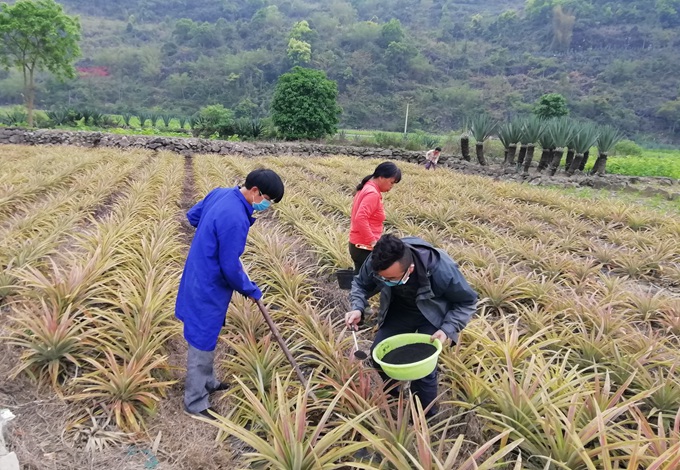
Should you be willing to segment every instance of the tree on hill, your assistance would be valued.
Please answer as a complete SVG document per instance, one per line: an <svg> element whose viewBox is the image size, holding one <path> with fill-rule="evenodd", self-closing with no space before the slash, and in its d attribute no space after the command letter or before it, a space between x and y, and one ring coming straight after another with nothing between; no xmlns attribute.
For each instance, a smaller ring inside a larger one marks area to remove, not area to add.
<svg viewBox="0 0 680 470"><path fill-rule="evenodd" d="M0 4L0 64L6 68L17 67L23 72L24 101L28 112L28 125L33 126L33 112L35 96L35 73L46 69L60 79L73 78L75 74L74 61L81 54L78 42L80 38L80 26L79 19L64 13L62 6L51 0L19 0L14 5Z"/></svg>
<svg viewBox="0 0 680 470"><path fill-rule="evenodd" d="M401 42L405 37L405 35L401 23L398 19L392 19L383 25L381 29L381 45L386 48L393 42Z"/></svg>
<svg viewBox="0 0 680 470"><path fill-rule="evenodd" d="M311 55L312 53L310 44L304 41L299 40L294 38L290 38L287 49L287 55L292 64L297 65L307 65L311 60Z"/></svg>
<svg viewBox="0 0 680 470"><path fill-rule="evenodd" d="M567 106L566 99L560 93L551 93L542 95L533 109L533 113L537 116L543 119L548 119L561 117L569 114L569 110Z"/></svg>
<svg viewBox="0 0 680 470"><path fill-rule="evenodd" d="M302 20L294 25L289 35L289 39L287 51L287 55L292 64L306 66L311 60L312 50L310 41L314 34L314 31L310 28L308 23L306 20Z"/></svg>
<svg viewBox="0 0 680 470"><path fill-rule="evenodd" d="M310 138L315 139L321 138L327 135L333 135L337 131L338 117L341 111L337 103L338 90L336 82L328 79L325 73L321 71L296 66L289 72L279 77L271 105L273 121L284 138L290 140Z"/></svg>
<svg viewBox="0 0 680 470"><path fill-rule="evenodd" d="M669 125L669 129L671 133L674 133L680 124L680 99L676 99L674 100L666 102L658 108L657 112L657 116L661 118L666 121Z"/></svg>
<svg viewBox="0 0 680 470"><path fill-rule="evenodd" d="M576 18L575 15L564 12L561 6L558 5L553 8L553 39L552 48L559 50L568 50L572 41L574 27Z"/></svg>
<svg viewBox="0 0 680 470"><path fill-rule="evenodd" d="M655 7L660 21L663 26L668 28L675 27L680 25L680 0L656 0Z"/></svg>

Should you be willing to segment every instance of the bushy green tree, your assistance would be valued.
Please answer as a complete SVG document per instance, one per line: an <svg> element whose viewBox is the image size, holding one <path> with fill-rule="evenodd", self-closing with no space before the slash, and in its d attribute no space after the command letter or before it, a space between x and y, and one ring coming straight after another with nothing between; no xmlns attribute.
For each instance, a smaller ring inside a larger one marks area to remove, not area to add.
<svg viewBox="0 0 680 470"><path fill-rule="evenodd" d="M566 99L561 94L555 93L551 93L542 95L534 107L533 112L534 114L543 119L558 118L569 114L569 110L567 106Z"/></svg>
<svg viewBox="0 0 680 470"><path fill-rule="evenodd" d="M409 61L417 56L418 51L412 44L405 42L391 42L385 52L385 58L391 69L395 71L403 70L408 70Z"/></svg>
<svg viewBox="0 0 680 470"><path fill-rule="evenodd" d="M528 17L546 19L551 13L554 7L559 6L569 12L575 12L582 15L587 14L591 14L595 9L595 2L591 0L526 0L525 5L525 13Z"/></svg>
<svg viewBox="0 0 680 470"><path fill-rule="evenodd" d="M392 19L383 25L381 29L381 45L384 47L388 47L390 43L395 42L400 42L404 39L405 35L401 23L398 19Z"/></svg>
<svg viewBox="0 0 680 470"><path fill-rule="evenodd" d="M33 126L33 112L35 96L35 73L46 69L60 79L75 77L73 62L81 54L78 42L80 38L80 23L78 18L64 14L63 7L52 0L19 0L14 5L0 4L0 64L6 68L15 67L23 72L24 100L28 113L28 125Z"/></svg>
<svg viewBox="0 0 680 470"><path fill-rule="evenodd" d="M669 123L670 131L673 133L680 124L680 99L676 99L674 100L666 102L659 107L657 111L657 116L665 120Z"/></svg>
<svg viewBox="0 0 680 470"><path fill-rule="evenodd" d="M308 64L311 60L311 53L312 55L311 46L309 43L292 37L289 41L287 49L287 55L292 64L297 65L304 65Z"/></svg>
<svg viewBox="0 0 680 470"><path fill-rule="evenodd" d="M249 98L243 98L237 105L234 109L235 116L238 118L252 118L258 116L258 105Z"/></svg>
<svg viewBox="0 0 680 470"><path fill-rule="evenodd" d="M287 54L288 58L293 65L306 65L311 61L312 51L311 41L313 37L314 33L305 19L296 23L291 29L289 36L289 40L287 48Z"/></svg>
<svg viewBox="0 0 680 470"><path fill-rule="evenodd" d="M643 152L642 148L632 140L624 139L615 144L614 149L616 155L623 156L642 156Z"/></svg>
<svg viewBox="0 0 680 470"><path fill-rule="evenodd" d="M215 25L207 22L199 23L187 18L183 18L176 21L173 32L173 37L183 45L190 44L197 47L210 48L221 46L221 39Z"/></svg>
<svg viewBox="0 0 680 470"><path fill-rule="evenodd" d="M328 79L325 73L321 71L296 66L289 72L281 76L278 80L271 105L273 122L278 128L281 135L287 140L304 139L317 139L329 135L334 135L337 131L338 117L341 111L337 103L338 90L336 82Z"/></svg>
<svg viewBox="0 0 680 470"><path fill-rule="evenodd" d="M305 19L296 23L291 29L289 37L294 38L301 41L310 42L314 35L314 31L310 28L309 24Z"/></svg>
<svg viewBox="0 0 680 470"><path fill-rule="evenodd" d="M344 34L342 43L351 49L359 49L376 44L380 41L381 35L381 27L376 22L369 21L368 21L354 23Z"/></svg>
<svg viewBox="0 0 680 470"><path fill-rule="evenodd" d="M659 16L659 19L663 26L667 27L671 27L680 25L680 0L656 0L655 5L656 12Z"/></svg>
<svg viewBox="0 0 680 470"><path fill-rule="evenodd" d="M195 136L210 137L216 135L224 138L233 135L235 131L235 124L234 113L220 104L205 106L194 116L192 129Z"/></svg>
<svg viewBox="0 0 680 470"><path fill-rule="evenodd" d="M178 41L186 43L192 39L196 28L196 25L193 20L185 18L181 18L175 22L174 30L172 34Z"/></svg>

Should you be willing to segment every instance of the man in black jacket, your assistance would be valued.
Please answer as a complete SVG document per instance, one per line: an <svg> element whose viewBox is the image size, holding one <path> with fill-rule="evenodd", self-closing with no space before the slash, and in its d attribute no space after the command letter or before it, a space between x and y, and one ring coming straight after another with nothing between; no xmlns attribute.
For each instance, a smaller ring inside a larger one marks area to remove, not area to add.
<svg viewBox="0 0 680 470"><path fill-rule="evenodd" d="M416 237L399 238L388 234L381 237L353 281L350 296L352 310L346 313L345 320L348 328L355 328L362 319L369 298L380 292L380 307L378 315L378 330L371 350L384 339L398 334L418 332L431 335L432 341L436 338L444 343L447 339L457 342L459 332L466 326L476 309L477 294L468 284L459 270L457 264L443 251ZM437 369L422 379L412 381L411 389L419 398L424 409L437 398ZM434 405L427 413L428 417L436 414L437 410ZM388 377L381 372L387 386L392 385Z"/></svg>

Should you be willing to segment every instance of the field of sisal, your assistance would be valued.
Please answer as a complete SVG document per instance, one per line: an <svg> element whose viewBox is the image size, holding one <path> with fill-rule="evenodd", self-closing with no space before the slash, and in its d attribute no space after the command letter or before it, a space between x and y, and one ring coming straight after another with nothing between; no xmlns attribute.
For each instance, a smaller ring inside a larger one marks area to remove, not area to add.
<svg viewBox="0 0 680 470"><path fill-rule="evenodd" d="M611 200L586 200L553 191L402 164L403 179L385 198L387 232L419 236L450 253L480 296L478 312L455 345L445 349L440 358L440 414L430 421L406 391L399 401L384 393L373 370L351 359L352 338L341 321L348 306L346 293L338 290L332 273L352 264L346 247L353 188L379 162L345 157L248 159L225 156L184 157L154 152L4 146L0 155L0 326L3 360L0 405L18 415L8 434L8 443L31 468L101 468L104 453L115 468L267 468L288 469L356 468L439 469L677 469L680 462L680 217ZM274 169L286 180L286 196L253 226L243 261L251 277L265 289L264 298L288 345L308 376L316 401L302 388L256 307L235 294L219 346L219 373L233 385L213 401L223 417L213 425L180 414L185 344L173 315L175 295L192 230L183 217L187 209L214 187L241 183L249 171L262 165ZM44 421L42 439L32 438L25 424L36 414ZM373 318L359 334L364 350L371 346ZM191 442L181 433L194 428ZM137 458L127 467L121 461Z"/></svg>

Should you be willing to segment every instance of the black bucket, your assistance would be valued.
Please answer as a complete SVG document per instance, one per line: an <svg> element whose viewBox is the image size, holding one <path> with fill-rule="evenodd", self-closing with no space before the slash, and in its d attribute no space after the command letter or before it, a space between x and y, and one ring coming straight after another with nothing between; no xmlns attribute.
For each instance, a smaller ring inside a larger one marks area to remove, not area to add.
<svg viewBox="0 0 680 470"><path fill-rule="evenodd" d="M340 289L346 290L350 290L351 288L352 281L354 277L354 269L341 269L336 271L336 275Z"/></svg>

